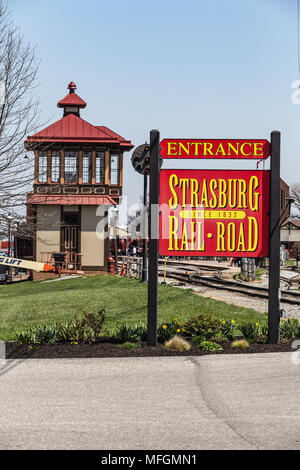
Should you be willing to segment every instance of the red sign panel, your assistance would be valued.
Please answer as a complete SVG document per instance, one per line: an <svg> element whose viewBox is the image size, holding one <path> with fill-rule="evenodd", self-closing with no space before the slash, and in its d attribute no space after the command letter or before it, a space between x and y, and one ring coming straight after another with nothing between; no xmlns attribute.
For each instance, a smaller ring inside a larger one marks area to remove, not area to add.
<svg viewBox="0 0 300 470"><path fill-rule="evenodd" d="M232 140L224 139L165 139L160 143L161 149L161 157L169 159L266 159L270 154L270 144L267 140L251 139Z"/></svg>
<svg viewBox="0 0 300 470"><path fill-rule="evenodd" d="M161 170L160 175L160 216L159 239L159 253L164 256L210 256L243 257L263 257L268 256L269 237L269 171L227 170Z"/></svg>

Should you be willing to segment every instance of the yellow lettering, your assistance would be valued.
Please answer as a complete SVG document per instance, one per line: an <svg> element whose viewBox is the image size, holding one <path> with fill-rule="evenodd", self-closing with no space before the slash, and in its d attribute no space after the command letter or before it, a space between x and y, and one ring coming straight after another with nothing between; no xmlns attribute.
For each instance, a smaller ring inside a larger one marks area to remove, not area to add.
<svg viewBox="0 0 300 470"><path fill-rule="evenodd" d="M168 142L167 145L167 155L177 155L176 144L176 142ZM172 151L174 152L176 153L172 153Z"/></svg>
<svg viewBox="0 0 300 470"><path fill-rule="evenodd" d="M240 251L245 252L246 250L245 239L244 228L243 223L240 223L239 234L238 236L237 251Z"/></svg>
<svg viewBox="0 0 300 470"><path fill-rule="evenodd" d="M226 207L227 203L227 185L226 180L222 179L219 179L219 208L223 208Z"/></svg>
<svg viewBox="0 0 300 470"><path fill-rule="evenodd" d="M250 178L249 185L249 206L252 211L257 211L259 207L259 192L254 192L259 186L259 181L257 176L253 176Z"/></svg>
<svg viewBox="0 0 300 470"><path fill-rule="evenodd" d="M225 234L225 225L221 222L217 222L217 246L216 251L225 251L225 238L224 240Z"/></svg>
<svg viewBox="0 0 300 470"><path fill-rule="evenodd" d="M242 179L238 180L239 191L238 192L239 195L238 200L238 208L247 208L247 203L246 194L247 186L245 180L240 180Z"/></svg>
<svg viewBox="0 0 300 470"><path fill-rule="evenodd" d="M256 250L258 245L258 223L255 217L248 217L249 224L248 229L248 251L252 252Z"/></svg>
<svg viewBox="0 0 300 470"><path fill-rule="evenodd" d="M179 224L176 216L169 216L169 246L168 250L178 250L178 235L177 233ZM174 245L173 243L174 241Z"/></svg>
<svg viewBox="0 0 300 470"><path fill-rule="evenodd" d="M171 209L176 209L178 205L178 198L175 188L178 184L178 178L176 174L172 174L169 179L169 186L171 191L173 195L173 198L170 198L169 203L170 210Z"/></svg>
<svg viewBox="0 0 300 470"><path fill-rule="evenodd" d="M179 142L178 147L179 145L179 148L178 155L182 155L181 150L182 148L186 154L187 155L189 155L189 148L190 144L188 141L187 146L186 148L182 142Z"/></svg>
<svg viewBox="0 0 300 470"><path fill-rule="evenodd" d="M186 205L186 199L187 189L189 188L189 184L190 180L187 178L184 178L180 179L180 188L183 189L182 196L182 207L185 207Z"/></svg>

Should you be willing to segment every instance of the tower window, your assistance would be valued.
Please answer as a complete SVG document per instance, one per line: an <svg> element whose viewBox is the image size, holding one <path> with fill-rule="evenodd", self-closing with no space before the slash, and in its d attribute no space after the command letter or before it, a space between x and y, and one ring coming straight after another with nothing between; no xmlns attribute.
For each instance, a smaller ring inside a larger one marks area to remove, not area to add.
<svg viewBox="0 0 300 470"><path fill-rule="evenodd" d="M39 151L38 156L38 178L39 182L47 182L47 151Z"/></svg>
<svg viewBox="0 0 300 470"><path fill-rule="evenodd" d="M96 162L95 181L96 183L100 183L104 184L105 180L105 152L96 150Z"/></svg>
<svg viewBox="0 0 300 470"><path fill-rule="evenodd" d="M119 155L117 154L112 154L111 157L111 166L110 164L111 170L111 174L110 181L111 179L111 184L119 184Z"/></svg>
<svg viewBox="0 0 300 470"><path fill-rule="evenodd" d="M92 156L91 152L83 152L83 172L82 179L83 183L90 183L91 181L92 160Z"/></svg>
<svg viewBox="0 0 300 470"><path fill-rule="evenodd" d="M60 181L60 152L58 151L54 151L52 152L51 165L51 181L55 183L59 183Z"/></svg>
<svg viewBox="0 0 300 470"><path fill-rule="evenodd" d="M65 182L68 183L77 183L78 181L78 152L74 151L65 151Z"/></svg>

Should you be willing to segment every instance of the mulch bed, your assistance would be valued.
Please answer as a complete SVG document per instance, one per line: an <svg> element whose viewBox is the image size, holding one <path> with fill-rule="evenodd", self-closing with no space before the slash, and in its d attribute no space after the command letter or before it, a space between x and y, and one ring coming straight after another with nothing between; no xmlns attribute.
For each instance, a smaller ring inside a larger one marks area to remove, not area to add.
<svg viewBox="0 0 300 470"><path fill-rule="evenodd" d="M200 356L210 354L229 354L287 352L292 351L290 342L276 345L264 344L251 344L249 349L244 350L240 349L232 349L230 342L222 343L223 351L213 352L199 350L191 341L191 349L186 352L172 352L164 348L163 344L160 344L156 347L148 346L147 343L141 343L141 347L137 349L124 349L114 342L109 342L107 337L100 342L92 344L75 344L63 343L35 345L33 348L26 345L20 345L19 343L11 341L6 343L6 359L13 359L65 358L102 358L125 357L169 356Z"/></svg>

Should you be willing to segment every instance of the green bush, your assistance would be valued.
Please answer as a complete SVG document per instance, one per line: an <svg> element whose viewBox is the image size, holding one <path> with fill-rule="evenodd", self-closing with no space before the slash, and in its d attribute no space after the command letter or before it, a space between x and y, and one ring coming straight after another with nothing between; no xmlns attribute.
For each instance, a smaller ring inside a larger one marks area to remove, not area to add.
<svg viewBox="0 0 300 470"><path fill-rule="evenodd" d="M105 310L103 309L96 312L84 312L83 317L79 319L76 315L73 320L63 324L56 324L57 332L57 341L67 342L90 343L97 341L99 338L103 328L103 324L105 320Z"/></svg>
<svg viewBox="0 0 300 470"><path fill-rule="evenodd" d="M207 351L221 351L224 349L218 343L211 341L203 340L199 342L198 341L197 345L199 349Z"/></svg>
<svg viewBox="0 0 300 470"><path fill-rule="evenodd" d="M36 340L35 342L39 344L50 343L55 343L57 340L57 330L56 326L53 326L43 325L41 326L37 326L34 331L35 338Z"/></svg>
<svg viewBox="0 0 300 470"><path fill-rule="evenodd" d="M229 340L233 340L234 339L235 325L235 321L233 320L222 320L220 324L221 333Z"/></svg>
<svg viewBox="0 0 300 470"><path fill-rule="evenodd" d="M64 342L76 342L80 343L85 342L95 342L100 336L105 318L105 310L103 309L96 312L84 312L83 317L81 318L76 317L72 320L64 324L46 325L40 325L30 329L25 330L16 334L17 340L22 344L34 344L53 343L61 341Z"/></svg>
<svg viewBox="0 0 300 470"><path fill-rule="evenodd" d="M147 338L147 330L146 326L142 323L141 323L134 325L130 325L124 324L119 327L115 330L114 335L118 341L122 343L131 342L145 341Z"/></svg>
<svg viewBox="0 0 300 470"><path fill-rule="evenodd" d="M298 338L300 338L300 322L296 319L286 319L288 320L284 320L280 321L280 336L282 339L291 340Z"/></svg>
<svg viewBox="0 0 300 470"><path fill-rule="evenodd" d="M17 341L21 344L31 344L35 343L35 337L33 332L31 329L27 329L20 332L17 332L16 335Z"/></svg>
<svg viewBox="0 0 300 470"><path fill-rule="evenodd" d="M29 329L16 333L16 336L19 343L24 344L40 344L55 343L57 340L57 333L58 333L56 325L50 326L52 325L39 325L35 327L30 329Z"/></svg>
<svg viewBox="0 0 300 470"><path fill-rule="evenodd" d="M228 338L224 335L221 333L219 333L215 335L210 338L210 340L215 342L217 343L228 342Z"/></svg>
<svg viewBox="0 0 300 470"><path fill-rule="evenodd" d="M185 332L185 328L183 328L181 323L179 322L177 318L173 318L172 322L163 322L158 328L157 332L158 342L162 343L166 341L167 341L175 336L180 336Z"/></svg>
<svg viewBox="0 0 300 470"><path fill-rule="evenodd" d="M250 322L243 322L237 326L245 338L249 343L253 343L257 341L259 337L260 330L259 325L258 323Z"/></svg>
<svg viewBox="0 0 300 470"><path fill-rule="evenodd" d="M193 336L200 336L208 340L217 335L221 332L220 326L220 322L219 320L205 314L199 314L199 315L188 320L184 324L184 328L187 334Z"/></svg>

